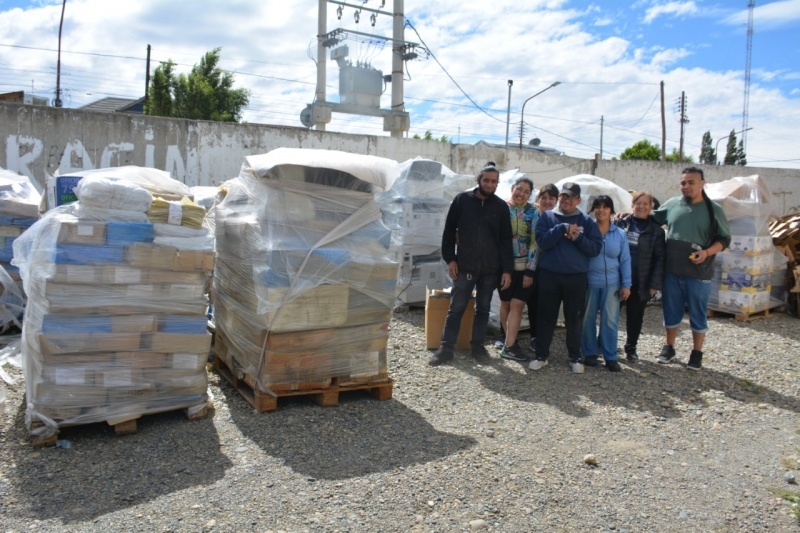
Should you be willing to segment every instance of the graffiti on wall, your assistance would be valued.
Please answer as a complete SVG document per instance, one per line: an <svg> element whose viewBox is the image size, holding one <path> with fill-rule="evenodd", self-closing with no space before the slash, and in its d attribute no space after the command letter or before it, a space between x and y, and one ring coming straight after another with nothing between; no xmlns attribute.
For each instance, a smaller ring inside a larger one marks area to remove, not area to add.
<svg viewBox="0 0 800 533"><path fill-rule="evenodd" d="M167 145L164 156L164 166L157 167L155 163L156 157L156 147L152 144L145 144L143 163L135 161L135 144L131 142L110 143L101 148L87 148L78 138L63 145L52 144L45 149L45 144L41 139L24 135L9 135L6 140L6 169L29 177L39 190L43 190L46 180L46 173L54 174L57 169L60 175L78 171L138 164L145 167L166 169L173 178L185 183L187 178L186 164L182 152L177 145ZM36 168L42 168L41 175L35 173Z"/></svg>

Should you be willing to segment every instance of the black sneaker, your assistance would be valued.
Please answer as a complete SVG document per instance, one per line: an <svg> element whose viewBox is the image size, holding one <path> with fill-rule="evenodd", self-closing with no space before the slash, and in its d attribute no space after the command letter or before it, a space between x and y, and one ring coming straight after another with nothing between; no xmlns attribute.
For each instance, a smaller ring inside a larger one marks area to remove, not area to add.
<svg viewBox="0 0 800 533"><path fill-rule="evenodd" d="M674 358L676 354L675 350L673 346L668 344L665 344L662 349L658 357L657 358L657 362L661 364L665 364L670 362Z"/></svg>
<svg viewBox="0 0 800 533"><path fill-rule="evenodd" d="M471 344L471 352L473 357L478 364L489 364L491 360L488 352L485 347L481 344Z"/></svg>
<svg viewBox="0 0 800 533"><path fill-rule="evenodd" d="M702 367L702 362L703 352L696 350L692 350L687 367L688 370L699 371Z"/></svg>
<svg viewBox="0 0 800 533"><path fill-rule="evenodd" d="M529 357L524 353L521 347L517 341L511 346L504 346L499 355L503 358L520 362L524 362L528 361Z"/></svg>
<svg viewBox="0 0 800 533"><path fill-rule="evenodd" d="M611 361L607 361L606 360L605 365L607 369L608 370L612 372L621 372L622 370L621 366L617 360L613 360Z"/></svg>
<svg viewBox="0 0 800 533"><path fill-rule="evenodd" d="M630 362L636 362L639 360L639 356L637 352L636 346L625 345L624 350L626 355L626 359Z"/></svg>
<svg viewBox="0 0 800 533"><path fill-rule="evenodd" d="M530 348L531 350L535 355L536 351L536 339L535 337L530 339Z"/></svg>
<svg viewBox="0 0 800 533"><path fill-rule="evenodd" d="M429 359L428 364L431 366L438 366L453 360L454 356L453 349L447 346L443 345L434 352L433 356Z"/></svg>
<svg viewBox="0 0 800 533"><path fill-rule="evenodd" d="M599 357L597 356L585 356L583 364L586 366L591 367L595 367L599 366Z"/></svg>

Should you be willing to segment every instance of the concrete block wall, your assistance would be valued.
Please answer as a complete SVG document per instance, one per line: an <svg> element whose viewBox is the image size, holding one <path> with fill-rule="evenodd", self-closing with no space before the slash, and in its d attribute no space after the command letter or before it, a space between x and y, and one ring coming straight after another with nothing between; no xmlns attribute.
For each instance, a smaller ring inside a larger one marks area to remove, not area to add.
<svg viewBox="0 0 800 533"><path fill-rule="evenodd" d="M440 161L456 173L475 174L490 159L504 169L520 168L531 176L537 187L577 174L593 174L610 180L627 189L648 189L662 200L678 194L678 180L683 164L646 161L598 161L541 153L525 149L442 143L433 141L312 131L301 127L237 124L107 113L6 103L0 103L0 167L29 176L41 191L46 181L46 176L78 170L127 165L147 166L168 171L176 179L190 186L219 184L237 175L245 156L264 153L279 147L327 149L386 157L401 162L417 157ZM707 181L712 182L756 174L762 176L786 213L800 212L800 170L725 166L703 166Z"/></svg>

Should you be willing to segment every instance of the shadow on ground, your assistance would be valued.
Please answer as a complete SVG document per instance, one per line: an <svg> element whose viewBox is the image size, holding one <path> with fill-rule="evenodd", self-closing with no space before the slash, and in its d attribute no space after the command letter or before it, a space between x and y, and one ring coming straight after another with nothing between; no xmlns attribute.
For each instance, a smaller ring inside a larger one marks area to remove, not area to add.
<svg viewBox="0 0 800 533"><path fill-rule="evenodd" d="M242 433L269 455L278 458L295 471L310 478L333 480L344 479L426 463L458 452L476 445L473 438L438 431L418 413L395 400L378 401L362 390L340 393L338 407L318 407L309 396L280 397L277 411L270 413L255 413L252 407L228 384L220 380L229 407L232 419ZM303 442L323 442L324 446L303 447Z"/></svg>
<svg viewBox="0 0 800 533"><path fill-rule="evenodd" d="M36 449L31 447L24 421L24 402L20 403L13 427L6 434L15 468L6 469L10 483L15 484L18 497L28 500L15 502L17 507L25 510L31 520L60 519L65 525L85 521L192 487L207 487L222 478L231 464L229 459L221 453L219 439L211 417L191 422L179 411L144 416L139 421L137 433L118 437L110 425L102 423L64 428L58 438L70 442L69 449L52 447Z"/></svg>

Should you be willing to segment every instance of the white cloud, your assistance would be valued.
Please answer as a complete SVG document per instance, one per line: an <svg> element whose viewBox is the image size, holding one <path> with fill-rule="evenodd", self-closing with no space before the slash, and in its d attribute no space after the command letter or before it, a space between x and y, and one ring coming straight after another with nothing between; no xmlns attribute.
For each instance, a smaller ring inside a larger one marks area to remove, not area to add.
<svg viewBox="0 0 800 533"><path fill-rule="evenodd" d="M664 15L680 16L697 13L698 9L694 1L686 1L684 2L674 1L664 3L655 5L647 9L643 21L644 23L649 24L653 22L657 17Z"/></svg>
<svg viewBox="0 0 800 533"><path fill-rule="evenodd" d="M762 29L782 27L796 23L800 20L800 0L782 0L763 5L756 5L753 12L754 24L757 28ZM749 16L749 9L743 9L727 17L723 21L724 23L736 26L747 23Z"/></svg>

